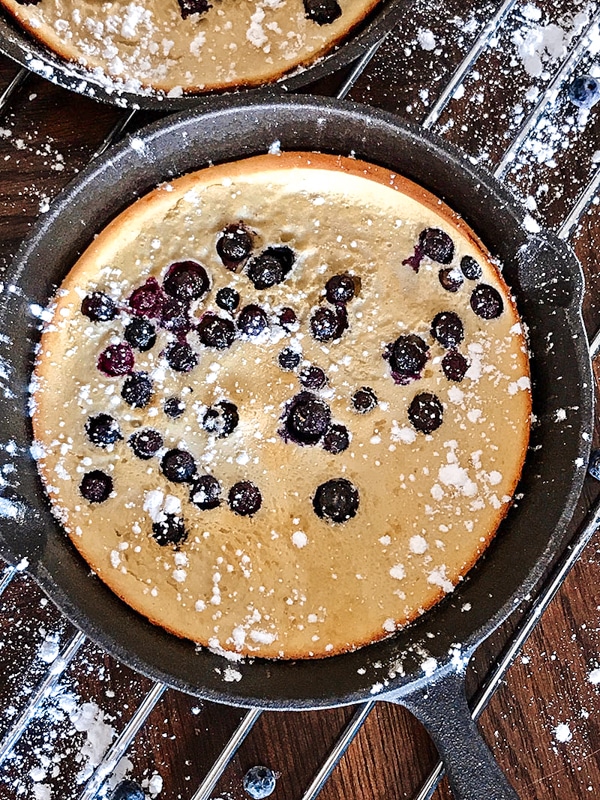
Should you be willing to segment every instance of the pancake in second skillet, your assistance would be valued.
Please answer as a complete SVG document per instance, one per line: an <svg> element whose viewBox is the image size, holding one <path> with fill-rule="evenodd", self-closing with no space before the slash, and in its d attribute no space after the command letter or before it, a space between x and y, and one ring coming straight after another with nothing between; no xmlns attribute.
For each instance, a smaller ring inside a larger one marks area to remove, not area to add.
<svg viewBox="0 0 600 800"><path fill-rule="evenodd" d="M54 510L75 544L97 574L132 607L174 633L218 649L274 658L322 657L374 642L414 619L453 588L488 545L511 502L527 447L530 411L528 359L518 315L502 277L471 230L435 197L387 170L355 160L317 154L265 155L209 168L160 187L123 212L97 238L67 276L56 297L53 319L44 332L35 374L34 431L43 455L38 464Z"/></svg>

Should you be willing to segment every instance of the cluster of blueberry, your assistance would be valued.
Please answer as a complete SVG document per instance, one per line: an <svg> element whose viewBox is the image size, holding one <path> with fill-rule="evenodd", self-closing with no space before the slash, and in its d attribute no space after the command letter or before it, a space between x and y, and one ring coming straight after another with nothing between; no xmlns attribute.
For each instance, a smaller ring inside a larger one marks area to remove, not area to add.
<svg viewBox="0 0 600 800"><path fill-rule="evenodd" d="M342 10L337 0L303 0L304 9L307 17L320 25L330 24L341 16ZM207 0L178 0L182 18L185 19L194 14L202 14L208 11L213 5ZM28 2L32 2L32 0L24 0ZM39 2L39 0L34 0L34 2Z"/></svg>
<svg viewBox="0 0 600 800"><path fill-rule="evenodd" d="M441 362L442 370L447 379L456 382L462 382L469 365L467 359L457 348L464 339L464 325L458 314L452 311L442 311L434 317L430 330L431 336L447 350ZM400 336L386 347L384 357L389 363L392 377L396 383L405 385L420 378L429 356L429 347L423 338L415 333ZM418 272L425 256L442 265L450 264L454 257L454 243L447 233L437 228L428 228L421 231L414 253L402 262ZM443 423L443 408L438 396L429 392L423 392L414 397L408 410L409 420L416 429L427 434L437 429ZM470 306L474 313L486 320L497 318L503 312L504 306L500 293L493 287L484 283L477 283L470 296ZM465 280L478 281L482 275L482 268L473 257L466 255L461 259L460 268L444 268L439 270L439 281L443 288L453 294L461 288Z"/></svg>

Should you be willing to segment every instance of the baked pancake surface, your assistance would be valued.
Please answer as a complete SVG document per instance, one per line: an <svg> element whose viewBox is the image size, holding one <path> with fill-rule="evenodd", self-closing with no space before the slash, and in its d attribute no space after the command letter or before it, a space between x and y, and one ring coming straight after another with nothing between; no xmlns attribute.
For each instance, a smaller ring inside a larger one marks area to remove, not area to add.
<svg viewBox="0 0 600 800"><path fill-rule="evenodd" d="M527 352L517 312L504 281L473 233L439 201L415 185L383 169L351 159L315 154L266 155L202 170L155 189L116 218L85 252L59 288L41 343L34 379L33 421L40 472L54 510L76 546L100 578L135 609L172 632L218 650L276 658L326 657L388 636L450 592L488 545L510 504L527 448L531 404Z"/></svg>
<svg viewBox="0 0 600 800"><path fill-rule="evenodd" d="M379 0L201 0L113 0L107 3L91 0L0 0L9 13L36 38L63 57L77 62L92 71L98 80L112 82L113 87L135 92L150 88L176 97L187 91L199 92L256 85L274 80L300 66L313 61L331 49L368 15Z"/></svg>

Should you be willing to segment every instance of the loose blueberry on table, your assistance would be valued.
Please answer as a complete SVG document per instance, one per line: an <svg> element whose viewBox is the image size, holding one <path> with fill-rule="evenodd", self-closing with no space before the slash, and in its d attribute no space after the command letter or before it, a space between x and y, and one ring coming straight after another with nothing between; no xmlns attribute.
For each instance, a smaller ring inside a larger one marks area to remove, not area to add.
<svg viewBox="0 0 600 800"><path fill-rule="evenodd" d="M243 785L245 792L254 800L263 800L271 795L275 789L276 785L276 775L270 768L263 766L254 766L249 769L244 776Z"/></svg>
<svg viewBox="0 0 600 800"><path fill-rule="evenodd" d="M572 103L578 107L586 109L591 109L600 99L600 83L597 78L590 75L582 75L574 78L568 88L568 96Z"/></svg>
<svg viewBox="0 0 600 800"><path fill-rule="evenodd" d="M138 783L130 779L123 779L115 786L109 797L109 800L145 800L145 795L143 790Z"/></svg>

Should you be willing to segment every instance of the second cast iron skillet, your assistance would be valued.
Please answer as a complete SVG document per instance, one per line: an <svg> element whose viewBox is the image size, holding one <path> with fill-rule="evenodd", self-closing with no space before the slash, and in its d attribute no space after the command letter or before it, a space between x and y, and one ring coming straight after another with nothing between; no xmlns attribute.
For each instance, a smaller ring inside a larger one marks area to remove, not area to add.
<svg viewBox="0 0 600 800"><path fill-rule="evenodd" d="M465 667L474 650L525 597L565 546L566 527L579 496L590 448L593 397L590 366L581 314L583 283L580 266L567 246L551 234L526 231L523 211L497 182L429 133L383 113L351 104L307 97L207 102L200 113L183 113L145 129L132 145L127 141L90 166L62 193L22 247L9 272L0 305L0 349L9 376L0 390L0 436L11 445L0 450L1 461L14 463L9 485L0 488L0 550L13 563L27 557L31 574L83 632L119 658L153 678L215 702L282 710L328 707L377 698L406 705L424 722L444 759L455 797L461 800L514 800L515 796L472 723L464 695ZM529 331L535 420L518 496L488 551L454 592L415 623L386 640L350 653L322 660L275 662L257 659L233 665L241 679L232 682L228 660L158 629L124 604L90 572L50 512L30 451L32 432L26 403L35 345L39 338L39 311L97 231L126 206L160 182L205 165L266 152L275 140L287 150L322 150L376 162L419 183L458 211L504 265L504 272Z"/></svg>
<svg viewBox="0 0 600 800"><path fill-rule="evenodd" d="M76 62L64 59L25 31L6 11L0 9L0 51L22 66L64 88L102 102L127 108L151 110L167 113L192 107L198 104L201 94L187 94L179 98L169 97L163 92L137 92L112 88L110 81L101 80ZM298 68L268 85L273 93L297 91L329 75L357 60L374 44L398 24L403 15L409 15L416 0L380 0L377 6L357 28L329 52L303 67ZM238 93L245 94L256 94L259 89L242 89Z"/></svg>

